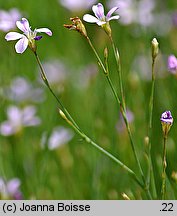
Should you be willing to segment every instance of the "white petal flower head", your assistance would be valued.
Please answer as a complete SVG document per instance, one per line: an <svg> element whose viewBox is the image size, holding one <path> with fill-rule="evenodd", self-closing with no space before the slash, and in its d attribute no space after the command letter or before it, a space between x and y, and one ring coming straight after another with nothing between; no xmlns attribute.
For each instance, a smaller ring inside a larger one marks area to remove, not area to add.
<svg viewBox="0 0 177 216"><path fill-rule="evenodd" d="M38 40L39 40L43 37L41 36L37 36L37 33L45 33L50 36L52 36L52 33L50 29L46 28L42 28L36 29L33 31L32 31L28 21L26 18L22 18L22 20L16 22L16 26L24 33L22 34L15 32L10 32L6 34L5 39L8 41L14 40L18 40L18 41L15 46L15 49L17 53L22 53L26 50L28 46L32 49L33 52L36 52L36 45L35 41Z"/></svg>
<svg viewBox="0 0 177 216"><path fill-rule="evenodd" d="M4 136L10 136L16 134L17 134L25 127L38 126L41 122L40 118L37 116L36 115L36 108L33 106L26 106L25 108L21 109L19 107L13 106L9 106L7 109L7 120L1 123L0 126L0 134Z"/></svg>
<svg viewBox="0 0 177 216"><path fill-rule="evenodd" d="M105 16L104 12L104 8L102 4L100 3L96 4L98 5L93 5L92 7L93 13L94 11L95 16L89 15L91 14L86 14L83 16L83 20L90 23L95 23L100 26L104 25L105 24L111 20L115 19L119 19L119 15L112 16L112 15L118 8L119 7L114 7L108 12L106 16Z"/></svg>

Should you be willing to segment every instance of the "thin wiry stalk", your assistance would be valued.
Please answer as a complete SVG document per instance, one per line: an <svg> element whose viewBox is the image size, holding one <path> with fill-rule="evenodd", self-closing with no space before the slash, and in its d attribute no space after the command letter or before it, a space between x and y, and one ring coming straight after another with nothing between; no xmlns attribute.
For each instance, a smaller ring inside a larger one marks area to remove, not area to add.
<svg viewBox="0 0 177 216"><path fill-rule="evenodd" d="M150 186L150 182L153 182L151 183L153 184L152 186L156 197L157 192L156 191L156 190L154 178L153 168L152 163L151 152L152 136L152 122L153 112L154 100L154 96L155 80L155 73L154 69L155 63L155 58L152 58L152 77L151 92L149 104L149 116L148 133L149 140L148 145L148 154L149 164L147 177L146 182L148 189ZM151 181L151 177L152 177L152 181Z"/></svg>
<svg viewBox="0 0 177 216"><path fill-rule="evenodd" d="M163 145L163 149L162 164L163 169L162 172L162 182L161 193L161 197L163 201L166 197L166 169L167 165L166 160L166 150L167 136L164 136Z"/></svg>
<svg viewBox="0 0 177 216"><path fill-rule="evenodd" d="M97 52L89 38L88 36L87 39L87 40L95 55L98 61L100 66L102 67L103 71L106 76L108 82L119 106L120 106L120 110L122 114L127 130L129 137L133 153L136 161L142 178L145 185L144 187L145 187L147 191L147 195L149 199L152 199L152 197L149 190L146 186L146 183L143 171L142 170L140 162L138 158L133 140L129 124L126 114L126 109L125 102L124 98L122 81L120 63L119 61L118 50L117 51L114 44L112 40L112 43L114 52L117 64L118 70L119 80L121 87L122 103L120 99L120 98L116 92L109 75L109 71L106 70L109 68L105 68L105 67L100 58Z"/></svg>
<svg viewBox="0 0 177 216"><path fill-rule="evenodd" d="M129 174L138 184L143 190L144 188L144 187L140 180L138 179L136 175L132 170L116 157L114 156L110 153L101 147L91 139L83 132L72 124L72 122L68 120L64 114L63 114L61 110L59 110L60 115L62 116L65 121L66 119L66 121L86 142L90 144L94 147L99 151L108 157L113 161L115 162Z"/></svg>
<svg viewBox="0 0 177 216"><path fill-rule="evenodd" d="M35 56L41 72L41 77L45 84L48 88L58 103L63 111L66 115L71 121L75 126L75 127L79 128L75 121L73 119L70 114L65 107L61 101L56 95L52 89L49 83L45 73L44 69L38 56L36 52L34 52Z"/></svg>
<svg viewBox="0 0 177 216"><path fill-rule="evenodd" d="M115 162L122 168L126 171L127 171L130 176L137 182L140 187L144 189L143 185L142 184L133 171L122 162L97 144L93 141L87 136L83 133L73 119L60 100L55 94L51 88L49 83L45 74L45 72L38 56L36 52L34 53L36 58L36 59L41 71L41 75L42 79L48 88L59 104L61 107L63 109L59 111L63 113L62 116L64 115L65 116L64 118L81 137L88 143L89 143L102 153L107 156L112 160Z"/></svg>

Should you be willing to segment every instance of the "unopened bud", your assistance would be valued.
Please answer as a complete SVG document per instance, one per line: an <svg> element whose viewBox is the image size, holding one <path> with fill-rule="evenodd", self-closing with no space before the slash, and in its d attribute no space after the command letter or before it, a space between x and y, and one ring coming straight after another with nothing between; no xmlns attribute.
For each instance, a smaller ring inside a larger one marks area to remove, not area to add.
<svg viewBox="0 0 177 216"><path fill-rule="evenodd" d="M151 41L152 47L152 57L154 60L157 56L159 51L159 44L156 38L153 38L152 43Z"/></svg>
<svg viewBox="0 0 177 216"><path fill-rule="evenodd" d="M59 113L64 120L67 120L67 118L63 111L60 109L59 108Z"/></svg>
<svg viewBox="0 0 177 216"><path fill-rule="evenodd" d="M72 126L73 126L73 124L67 117L64 112L60 109L59 108L59 113L62 118L69 124Z"/></svg>
<svg viewBox="0 0 177 216"><path fill-rule="evenodd" d="M107 59L108 59L108 51L107 46L104 50L104 58Z"/></svg>
<svg viewBox="0 0 177 216"><path fill-rule="evenodd" d="M149 136L146 136L144 139L145 146L148 147L149 145Z"/></svg>
<svg viewBox="0 0 177 216"><path fill-rule="evenodd" d="M124 200L130 200L130 199L127 194L123 193L121 194Z"/></svg>

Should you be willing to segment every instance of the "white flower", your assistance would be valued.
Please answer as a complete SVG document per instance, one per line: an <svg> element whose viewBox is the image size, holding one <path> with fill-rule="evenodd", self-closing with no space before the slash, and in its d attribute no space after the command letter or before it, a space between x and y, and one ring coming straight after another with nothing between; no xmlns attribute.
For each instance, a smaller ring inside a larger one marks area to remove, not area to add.
<svg viewBox="0 0 177 216"><path fill-rule="evenodd" d="M41 122L39 118L35 116L36 110L37 109L33 106L28 106L22 109L19 108L15 106L9 106L7 110L7 115L8 119L0 124L0 134L4 135L5 136L9 136L18 133L23 127L36 126L40 124Z"/></svg>
<svg viewBox="0 0 177 216"><path fill-rule="evenodd" d="M66 8L70 10L71 11L78 11L89 8L92 5L97 1L95 0L60 0L59 2Z"/></svg>
<svg viewBox="0 0 177 216"><path fill-rule="evenodd" d="M46 33L47 35L52 36L52 31L47 28L42 28L36 29L33 31L32 31L28 21L26 18L22 18L22 20L16 22L17 27L24 33L22 34L15 32L10 32L6 34L5 38L7 41L16 40L20 39L19 40L16 44L15 47L17 53L23 53L27 48L29 44L29 46L30 48L35 51L36 48L35 43L36 40L39 40L43 37L41 36L37 36L37 33L40 32Z"/></svg>
<svg viewBox="0 0 177 216"><path fill-rule="evenodd" d="M37 87L32 83L30 82L26 79L22 77L17 77L11 82L10 86L5 88L5 94L8 99L18 102L30 101L31 102L41 102L44 100L44 96L42 88Z"/></svg>
<svg viewBox="0 0 177 216"><path fill-rule="evenodd" d="M41 146L44 147L46 143L48 147L51 150L53 150L69 142L73 137L73 132L69 129L63 128L65 127L57 126L59 127L55 127L52 132L48 140L47 139L46 134L43 134L41 142Z"/></svg>
<svg viewBox="0 0 177 216"><path fill-rule="evenodd" d="M89 14L85 14L83 17L83 19L84 21L92 23L96 23L97 25L101 26L105 24L111 20L115 19L119 19L119 15L112 16L112 15L118 8L119 7L114 7L108 12L106 16L104 14L104 8L102 4L100 3L96 4L98 5L94 5L93 4L92 9L95 15L95 17Z"/></svg>
<svg viewBox="0 0 177 216"><path fill-rule="evenodd" d="M21 18L21 14L20 13L16 8L12 8L12 9L8 11L2 10L0 10L0 30L4 31L5 32L6 32L14 28L15 28L15 24L16 20L20 19Z"/></svg>

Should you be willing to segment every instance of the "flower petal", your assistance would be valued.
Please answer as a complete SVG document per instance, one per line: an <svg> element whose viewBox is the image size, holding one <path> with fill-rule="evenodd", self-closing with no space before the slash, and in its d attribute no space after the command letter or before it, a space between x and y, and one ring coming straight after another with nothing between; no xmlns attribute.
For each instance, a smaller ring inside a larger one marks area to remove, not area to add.
<svg viewBox="0 0 177 216"><path fill-rule="evenodd" d="M98 5L94 5L93 4L92 9L95 15L98 19L103 19L105 17L104 12L104 8L102 4L100 3L96 4Z"/></svg>
<svg viewBox="0 0 177 216"><path fill-rule="evenodd" d="M22 34L15 32L10 32L6 34L5 38L7 41L16 40L21 38L24 36Z"/></svg>
<svg viewBox="0 0 177 216"><path fill-rule="evenodd" d="M9 136L15 133L15 129L11 123L10 121L7 121L3 122L0 126L0 134L4 136Z"/></svg>
<svg viewBox="0 0 177 216"><path fill-rule="evenodd" d="M52 31L50 29L46 28L38 28L40 29L35 29L36 32L41 32L39 33L43 32L41 33L46 33L47 35L52 36Z"/></svg>
<svg viewBox="0 0 177 216"><path fill-rule="evenodd" d="M113 16L107 19L108 23L110 20L118 19L121 17L118 15L114 15L116 16Z"/></svg>
<svg viewBox="0 0 177 216"><path fill-rule="evenodd" d="M27 33L31 31L30 28L28 20L26 18L22 18L22 20L21 21L17 21L16 24L19 29L25 33Z"/></svg>
<svg viewBox="0 0 177 216"><path fill-rule="evenodd" d="M118 7L114 7L110 10L109 11L106 16L107 19L109 19L114 12L118 9Z"/></svg>
<svg viewBox="0 0 177 216"><path fill-rule="evenodd" d="M16 43L15 48L17 53L22 53L27 49L28 45L28 41L27 37L23 36L23 38L22 38Z"/></svg>
<svg viewBox="0 0 177 216"><path fill-rule="evenodd" d="M99 21L98 20L97 25L101 26L107 23L105 22L107 21Z"/></svg>
<svg viewBox="0 0 177 216"><path fill-rule="evenodd" d="M8 180L7 186L7 190L10 195L14 195L17 191L18 192L21 182L20 181L18 178L15 178L11 179L9 182Z"/></svg>
<svg viewBox="0 0 177 216"><path fill-rule="evenodd" d="M89 14L85 14L83 17L83 20L90 23L95 23L100 22L98 21L100 20L95 17Z"/></svg>
<svg viewBox="0 0 177 216"><path fill-rule="evenodd" d="M177 72L177 59L174 55L170 55L168 58L168 69L171 73L176 74Z"/></svg>

